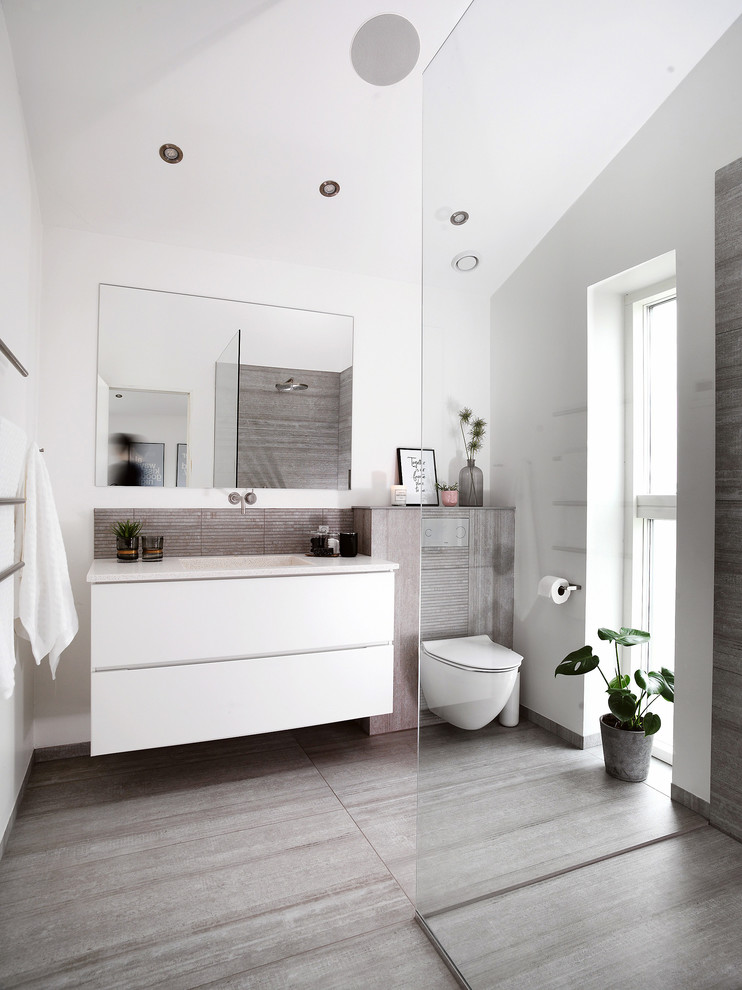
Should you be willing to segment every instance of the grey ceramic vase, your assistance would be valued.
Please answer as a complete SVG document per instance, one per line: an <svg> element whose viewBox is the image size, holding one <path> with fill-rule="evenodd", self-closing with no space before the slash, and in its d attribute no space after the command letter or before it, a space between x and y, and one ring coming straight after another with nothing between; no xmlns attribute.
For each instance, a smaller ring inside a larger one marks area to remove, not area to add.
<svg viewBox="0 0 742 990"><path fill-rule="evenodd" d="M614 777L628 782L640 782L646 780L649 770L653 740L652 736L645 736L642 731L625 730L606 724L604 720L607 716L603 715L600 720L600 725L606 773Z"/></svg>
<svg viewBox="0 0 742 990"><path fill-rule="evenodd" d="M459 506L483 506L483 475L481 469L476 466L474 459L469 459L466 466L461 469L459 475Z"/></svg>

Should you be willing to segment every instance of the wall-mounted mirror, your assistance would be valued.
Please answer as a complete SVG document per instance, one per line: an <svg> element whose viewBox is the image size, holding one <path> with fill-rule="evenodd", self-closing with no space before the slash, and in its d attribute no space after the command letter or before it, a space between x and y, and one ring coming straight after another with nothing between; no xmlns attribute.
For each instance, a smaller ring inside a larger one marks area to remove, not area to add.
<svg viewBox="0 0 742 990"><path fill-rule="evenodd" d="M200 488L223 487L346 489L350 488L353 317L101 283L99 303L98 390L96 453L96 485L118 484Z"/></svg>

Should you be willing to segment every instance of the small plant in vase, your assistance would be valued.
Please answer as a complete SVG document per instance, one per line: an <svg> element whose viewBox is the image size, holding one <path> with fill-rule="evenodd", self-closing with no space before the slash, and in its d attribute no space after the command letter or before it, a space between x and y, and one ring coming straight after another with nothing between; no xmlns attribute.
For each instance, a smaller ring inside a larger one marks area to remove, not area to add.
<svg viewBox="0 0 742 990"><path fill-rule="evenodd" d="M116 522L111 528L116 538L117 558L122 561L136 561L138 558L138 551L139 537L142 527L142 521L125 519L127 520Z"/></svg>
<svg viewBox="0 0 742 990"><path fill-rule="evenodd" d="M458 486L460 493L460 501L462 506L483 506L483 477L481 469L475 465L475 454L482 449L487 424L482 418L474 417L471 408L465 407L459 411L458 417L468 465L460 470ZM468 428L468 437L465 428Z"/></svg>
<svg viewBox="0 0 742 990"><path fill-rule="evenodd" d="M453 507L458 504L458 482L451 485L446 484L436 483L436 488L441 494L441 501L444 506Z"/></svg>

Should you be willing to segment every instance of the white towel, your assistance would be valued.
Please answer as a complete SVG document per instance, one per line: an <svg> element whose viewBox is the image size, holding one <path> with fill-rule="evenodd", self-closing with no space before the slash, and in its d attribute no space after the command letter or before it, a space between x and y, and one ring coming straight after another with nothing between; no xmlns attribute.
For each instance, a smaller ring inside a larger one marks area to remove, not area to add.
<svg viewBox="0 0 742 990"><path fill-rule="evenodd" d="M48 653L52 677L55 675L60 655L78 632L78 617L75 609L64 546L48 473L42 458L35 443L28 449L25 476L25 508L21 556L25 564L20 574L16 631L29 640L37 665Z"/></svg>
<svg viewBox="0 0 742 990"><path fill-rule="evenodd" d="M24 465L28 441L24 431L0 416L0 497L20 497L24 478ZM0 582L0 694L5 698L11 697L14 686L15 646L13 631L14 607L14 591L17 581L17 574ZM15 521L17 510L13 505L0 506L0 572L19 560L15 548Z"/></svg>

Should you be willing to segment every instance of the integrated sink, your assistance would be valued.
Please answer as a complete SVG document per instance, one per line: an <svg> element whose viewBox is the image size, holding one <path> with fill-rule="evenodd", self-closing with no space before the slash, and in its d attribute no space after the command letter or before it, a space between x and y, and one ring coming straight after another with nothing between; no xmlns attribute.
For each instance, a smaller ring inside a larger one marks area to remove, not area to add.
<svg viewBox="0 0 742 990"><path fill-rule="evenodd" d="M182 567L187 570L267 569L279 567L300 567L312 562L312 559L301 557L297 555L253 555L247 556L231 555L191 557L181 558Z"/></svg>

